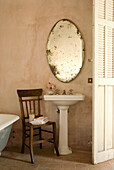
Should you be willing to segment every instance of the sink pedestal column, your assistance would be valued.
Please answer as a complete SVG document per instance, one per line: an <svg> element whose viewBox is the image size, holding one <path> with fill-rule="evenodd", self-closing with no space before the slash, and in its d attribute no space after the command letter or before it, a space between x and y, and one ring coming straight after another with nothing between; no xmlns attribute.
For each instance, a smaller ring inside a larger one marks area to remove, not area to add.
<svg viewBox="0 0 114 170"><path fill-rule="evenodd" d="M69 106L58 106L59 110L60 110L59 121L59 151L60 155L64 155L71 154L72 152L72 151L68 146L68 112Z"/></svg>

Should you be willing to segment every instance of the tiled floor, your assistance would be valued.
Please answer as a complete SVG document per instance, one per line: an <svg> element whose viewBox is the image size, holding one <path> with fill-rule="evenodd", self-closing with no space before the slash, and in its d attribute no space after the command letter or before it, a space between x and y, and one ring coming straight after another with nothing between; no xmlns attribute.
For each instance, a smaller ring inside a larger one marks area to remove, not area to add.
<svg viewBox="0 0 114 170"><path fill-rule="evenodd" d="M34 153L35 163L33 164L30 163L30 158L29 154L27 150L26 151L24 154L21 154L19 149L17 148L4 148L6 149L2 152L2 156L0 158L0 170L114 170L114 160L107 161L107 162L95 165L92 165L91 162L91 152L84 151L80 151L73 149L73 154L62 156L57 157L57 156L53 154L53 149L51 148L35 149Z"/></svg>

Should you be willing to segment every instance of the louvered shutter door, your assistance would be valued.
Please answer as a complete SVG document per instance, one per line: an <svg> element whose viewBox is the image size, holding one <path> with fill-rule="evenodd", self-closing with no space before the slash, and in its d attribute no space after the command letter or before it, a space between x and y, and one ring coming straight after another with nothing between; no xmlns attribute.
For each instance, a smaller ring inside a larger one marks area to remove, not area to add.
<svg viewBox="0 0 114 170"><path fill-rule="evenodd" d="M94 164L108 160L114 158L114 0L94 0L93 3L93 47L94 45L93 52L93 116L92 123L93 121L92 135L93 133L92 140L92 159Z"/></svg>

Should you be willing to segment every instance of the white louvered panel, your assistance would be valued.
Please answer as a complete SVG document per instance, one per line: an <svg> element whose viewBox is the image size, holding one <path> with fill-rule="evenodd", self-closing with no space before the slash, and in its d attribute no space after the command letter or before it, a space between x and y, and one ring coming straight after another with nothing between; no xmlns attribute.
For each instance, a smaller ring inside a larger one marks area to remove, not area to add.
<svg viewBox="0 0 114 170"><path fill-rule="evenodd" d="M93 76L94 80L93 89L93 124L92 133L93 137L92 144L92 160L94 164L98 163L114 158L114 146L114 69L113 71L114 63L114 10L114 0L93 0L93 13L94 19L93 17L94 24L93 22L94 27L93 32L94 41L93 46L93 58L94 56L93 65Z"/></svg>
<svg viewBox="0 0 114 170"><path fill-rule="evenodd" d="M98 18L100 19L104 19L105 17L105 4L106 4L105 0L99 0L98 3Z"/></svg>
<svg viewBox="0 0 114 170"><path fill-rule="evenodd" d="M104 78L105 74L105 27L101 25L99 25L98 28L98 77L100 78Z"/></svg>
<svg viewBox="0 0 114 170"><path fill-rule="evenodd" d="M107 77L109 78L113 78L113 69L114 61L113 56L114 58L113 54L114 56L114 45L113 41L114 35L113 29L109 27L107 27Z"/></svg>
<svg viewBox="0 0 114 170"><path fill-rule="evenodd" d="M107 13L107 17L108 21L114 21L114 0L108 0L108 8L106 9L108 9Z"/></svg>

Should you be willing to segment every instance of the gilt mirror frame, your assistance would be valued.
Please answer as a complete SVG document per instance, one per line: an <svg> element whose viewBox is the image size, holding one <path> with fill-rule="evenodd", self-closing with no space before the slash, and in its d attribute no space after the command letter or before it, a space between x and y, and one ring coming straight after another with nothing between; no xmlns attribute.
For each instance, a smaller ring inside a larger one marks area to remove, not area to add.
<svg viewBox="0 0 114 170"><path fill-rule="evenodd" d="M68 19L60 19L60 20L56 22L54 26L52 28L48 36L47 42L46 45L46 51L48 63L51 70L54 76L60 81L64 83L68 83L74 80L79 74L83 66L84 60L84 51L85 53L84 41L82 37L82 35L75 23ZM71 29L72 27L72 31Z"/></svg>

